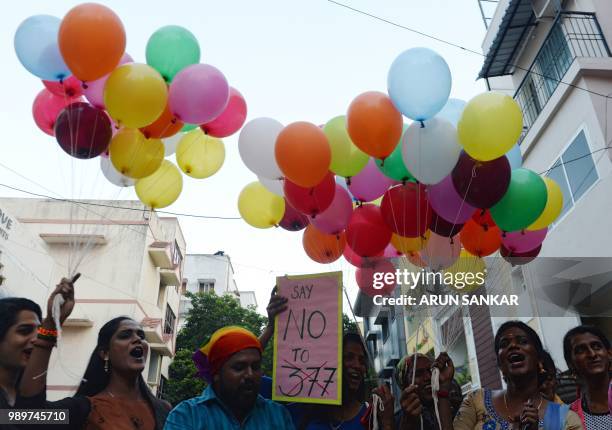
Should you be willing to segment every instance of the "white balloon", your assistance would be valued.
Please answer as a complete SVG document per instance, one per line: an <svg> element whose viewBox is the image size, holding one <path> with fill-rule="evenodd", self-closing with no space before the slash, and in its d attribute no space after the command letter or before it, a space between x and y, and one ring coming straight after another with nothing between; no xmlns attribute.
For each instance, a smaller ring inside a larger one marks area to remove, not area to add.
<svg viewBox="0 0 612 430"><path fill-rule="evenodd" d="M279 196L284 197L284 178L278 179L270 179L262 177L258 177L258 179L266 189Z"/></svg>
<svg viewBox="0 0 612 430"><path fill-rule="evenodd" d="M239 135L238 147L241 158L247 167L258 176L270 179L278 179L284 177L277 163L275 157L275 145L277 137L284 127L281 123L274 119L263 117L252 120L245 125Z"/></svg>
<svg viewBox="0 0 612 430"><path fill-rule="evenodd" d="M164 156L167 157L174 154L177 146L180 141L185 134L180 132L176 134L167 138L162 139L162 141L164 145L164 152L165 152Z"/></svg>
<svg viewBox="0 0 612 430"><path fill-rule="evenodd" d="M402 154L405 165L418 181L425 184L437 184L450 174L457 162L461 152L461 147L458 142L456 130L450 122L441 118L436 117L424 122L424 128L420 122L413 122L406 131L402 139Z"/></svg>
<svg viewBox="0 0 612 430"><path fill-rule="evenodd" d="M122 187L127 187L134 186L136 180L123 175L115 169L110 159L111 158L100 157L100 163L101 169L104 175L108 181L117 186Z"/></svg>

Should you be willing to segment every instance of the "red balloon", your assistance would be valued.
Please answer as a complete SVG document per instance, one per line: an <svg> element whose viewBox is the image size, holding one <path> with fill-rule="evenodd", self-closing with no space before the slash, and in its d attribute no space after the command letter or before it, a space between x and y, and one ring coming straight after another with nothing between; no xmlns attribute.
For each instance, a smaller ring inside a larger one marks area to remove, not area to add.
<svg viewBox="0 0 612 430"><path fill-rule="evenodd" d="M313 260L319 263L324 264L332 263L341 257L346 243L345 233L343 232L337 235L331 235L325 234L316 229L311 223L306 228L303 234L303 247L309 257Z"/></svg>
<svg viewBox="0 0 612 430"><path fill-rule="evenodd" d="M229 100L227 105L223 112L216 118L210 122L200 125L201 129L207 134L214 137L221 138L228 137L240 129L246 120L247 112L247 105L241 93L233 87L229 87Z"/></svg>
<svg viewBox="0 0 612 430"><path fill-rule="evenodd" d="M61 148L70 155L76 158L83 159L87 159L95 157L107 150L112 136L112 131L111 124L105 112L92 106L87 103L77 102L69 105L60 113L55 124L55 136Z"/></svg>
<svg viewBox="0 0 612 430"><path fill-rule="evenodd" d="M508 262L513 266L526 264L534 260L539 254L541 250L542 245L540 245L536 248L532 250L526 252L518 253L512 252L502 245L500 248L500 255Z"/></svg>
<svg viewBox="0 0 612 430"><path fill-rule="evenodd" d="M480 257L483 257L494 253L501 247L501 230L496 226L484 227L470 219L464 226L460 234L461 243L466 250L473 255Z"/></svg>
<svg viewBox="0 0 612 430"><path fill-rule="evenodd" d="M454 224L448 221L441 217L436 213L432 209L432 215L431 220L429 225L429 229L438 235L446 237L450 237L454 236L460 232L464 225L465 224Z"/></svg>
<svg viewBox="0 0 612 430"><path fill-rule="evenodd" d="M497 226L493 219L488 209L479 209L474 212L472 218L475 222L484 227L488 227Z"/></svg>
<svg viewBox="0 0 612 430"><path fill-rule="evenodd" d="M54 94L61 97L74 98L78 98L83 94L83 90L81 82L75 76L70 76L62 81L48 81L44 80L42 81L45 87Z"/></svg>
<svg viewBox="0 0 612 430"><path fill-rule="evenodd" d="M510 183L511 171L510 165L508 160L505 156L486 162L476 160L472 158L464 152L462 152L456 165L451 174L453 184L460 197L464 198L466 202L472 206L479 208L489 208L496 204L503 197L507 190Z"/></svg>
<svg viewBox="0 0 612 430"><path fill-rule="evenodd" d="M321 182L313 187L307 188L302 187L294 183L288 179L284 179L284 194L287 201L296 209L304 214L314 217L322 212L330 206L334 197L336 186L333 173L328 172Z"/></svg>
<svg viewBox="0 0 612 430"><path fill-rule="evenodd" d="M354 209L353 214L346 230L347 243L356 254L362 257L373 257L381 254L390 242L392 233L384 221L379 207L371 204L364 204Z"/></svg>
<svg viewBox="0 0 612 430"><path fill-rule="evenodd" d="M359 268L369 264L371 264L371 260L383 255L382 251L379 255L369 258L365 258L358 255L354 252L348 244L347 244L344 249L343 255L348 262L354 266Z"/></svg>
<svg viewBox="0 0 612 430"><path fill-rule="evenodd" d="M305 228L310 222L308 217L295 209L285 200L285 212L283 217L279 224L283 229L290 231L299 231Z"/></svg>
<svg viewBox="0 0 612 430"><path fill-rule="evenodd" d="M395 267L391 262L381 258L373 259L372 264L371 264L358 268L356 272L356 280L358 285L362 292L371 297L378 295L388 295L392 294L396 286ZM389 283L385 282L385 275L387 280L393 280Z"/></svg>
<svg viewBox="0 0 612 430"><path fill-rule="evenodd" d="M395 186L389 189L384 195L380 206L383 217L388 227L395 233L404 237L415 237L422 236L429 227L432 215L432 211L427 200L426 188L421 184L417 184L409 181L408 183Z"/></svg>
<svg viewBox="0 0 612 430"><path fill-rule="evenodd" d="M33 103L32 112L34 120L38 127L44 132L49 135L54 136L54 126L57 118L60 113L66 106L75 101L75 99L68 99L54 94L47 89L43 89L37 95Z"/></svg>

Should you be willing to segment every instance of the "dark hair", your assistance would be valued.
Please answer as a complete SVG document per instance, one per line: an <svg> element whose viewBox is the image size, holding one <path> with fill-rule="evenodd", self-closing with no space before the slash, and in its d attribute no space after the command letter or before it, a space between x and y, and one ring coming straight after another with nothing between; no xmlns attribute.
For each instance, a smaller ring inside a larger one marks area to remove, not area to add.
<svg viewBox="0 0 612 430"><path fill-rule="evenodd" d="M369 366L369 356L365 346L361 337L358 333L352 332L346 332L343 337L343 348L350 343L358 344L361 348L364 354L366 361L366 374L364 380L361 385L357 394L357 398L362 402L365 401L366 395L366 384L367 374ZM346 390L346 384L343 383L343 399L347 398L345 390Z"/></svg>
<svg viewBox="0 0 612 430"><path fill-rule="evenodd" d="M568 367L571 371L573 368L572 353L572 349L571 342L574 336L582 334L591 334L599 338L599 340L603 343L604 347L608 350L610 349L610 342L602 330L594 326L586 325L580 325L569 330L565 335L563 341L563 347L564 357Z"/></svg>
<svg viewBox="0 0 612 430"><path fill-rule="evenodd" d="M42 320L42 314L40 306L31 300L23 298L10 297L12 298L4 298L0 299L0 342L3 341L8 331L17 321L17 316L20 312L25 310L34 312L38 316L39 320Z"/></svg>
<svg viewBox="0 0 612 430"><path fill-rule="evenodd" d="M545 351L541 341L537 333L531 327L521 321L515 320L504 322L501 326L500 326L496 333L494 341L494 345L496 356L497 363L499 366L498 350L499 352L500 346L501 338L504 332L512 328L518 328L524 331L535 347L537 352L538 359L543 362L544 360L544 353Z"/></svg>
<svg viewBox="0 0 612 430"><path fill-rule="evenodd" d="M549 352L545 350L544 349L542 363L545 371L549 374L552 370L552 377L556 376L557 369L553 359Z"/></svg>

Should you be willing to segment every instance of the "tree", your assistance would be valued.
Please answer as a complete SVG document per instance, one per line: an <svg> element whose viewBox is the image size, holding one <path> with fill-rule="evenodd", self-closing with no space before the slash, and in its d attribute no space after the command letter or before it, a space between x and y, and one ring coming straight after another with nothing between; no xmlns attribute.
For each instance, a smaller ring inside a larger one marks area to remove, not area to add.
<svg viewBox="0 0 612 430"><path fill-rule="evenodd" d="M345 314L343 314L343 332L346 333L359 333L359 330L355 321L351 319Z"/></svg>

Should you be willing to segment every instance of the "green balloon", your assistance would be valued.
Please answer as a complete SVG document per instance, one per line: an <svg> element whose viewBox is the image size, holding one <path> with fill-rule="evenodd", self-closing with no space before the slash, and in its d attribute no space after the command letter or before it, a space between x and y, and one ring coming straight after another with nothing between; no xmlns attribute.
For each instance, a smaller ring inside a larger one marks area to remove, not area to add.
<svg viewBox="0 0 612 430"><path fill-rule="evenodd" d="M358 148L352 141L346 129L346 116L337 116L330 120L324 125L323 130L328 140L331 151L331 159L330 170L337 175L347 178L354 176L360 172L365 167L369 160L369 156Z"/></svg>
<svg viewBox="0 0 612 430"><path fill-rule="evenodd" d="M181 131L182 132L187 132L192 130L200 126L192 124L185 123L182 128Z"/></svg>
<svg viewBox="0 0 612 430"><path fill-rule="evenodd" d="M386 176L397 181L414 181L415 179L413 175L409 172L404 163L402 155L402 139L401 137L393 152L383 161L379 159L375 159L376 164L380 171ZM402 135L407 130L408 126L404 123Z"/></svg>
<svg viewBox="0 0 612 430"><path fill-rule="evenodd" d="M199 63L200 59L200 49L198 41L192 33L186 29L180 26L170 25L158 29L149 39L146 48L146 60L147 64L157 70L162 76L166 82L171 82L175 75L184 68L190 65Z"/></svg>
<svg viewBox="0 0 612 430"><path fill-rule="evenodd" d="M545 183L541 177L533 171L523 168L512 170L510 183L508 189L502 199L490 209L491 216L500 229L508 232L521 230L526 228L534 222L540 215L546 206L547 198L547 191Z"/></svg>

